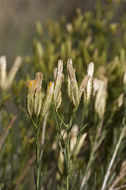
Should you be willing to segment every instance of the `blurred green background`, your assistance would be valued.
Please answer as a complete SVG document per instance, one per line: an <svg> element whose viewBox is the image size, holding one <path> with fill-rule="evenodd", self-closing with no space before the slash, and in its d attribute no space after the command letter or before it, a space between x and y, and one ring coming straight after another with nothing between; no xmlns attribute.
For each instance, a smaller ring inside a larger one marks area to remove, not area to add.
<svg viewBox="0 0 126 190"><path fill-rule="evenodd" d="M7 56L10 61L14 59L14 58L17 54L24 55L31 53L32 49L32 39L34 38L35 32L35 23L38 21L42 22L42 24L46 25L46 24L49 19L58 20L62 15L66 16L68 20L70 20L75 16L76 10L77 8L81 8L82 12L89 11L89 10L94 11L94 10L96 6L96 0L57 0L22 0L0 0L0 52L1 56L2 54L7 55ZM120 16L122 13L122 8L123 8L125 12L126 7L126 3L125 0L120 3L124 5L119 7L118 10L115 15L115 20L118 20ZM118 3L116 2L120 0L100 0L101 4L104 6L109 3L114 3L112 4Z"/></svg>
<svg viewBox="0 0 126 190"><path fill-rule="evenodd" d="M45 26L49 19L58 20L63 15L65 15L70 21L75 15L76 10L79 6L83 12L90 10L94 10L96 4L96 0L90 0L86 1L82 0L34 0L4 0L0 0L0 52L1 56L2 54L7 55L7 60L13 60L17 54L24 55L31 53L32 49L32 39L34 38L35 32L35 23L38 21L42 22Z"/></svg>

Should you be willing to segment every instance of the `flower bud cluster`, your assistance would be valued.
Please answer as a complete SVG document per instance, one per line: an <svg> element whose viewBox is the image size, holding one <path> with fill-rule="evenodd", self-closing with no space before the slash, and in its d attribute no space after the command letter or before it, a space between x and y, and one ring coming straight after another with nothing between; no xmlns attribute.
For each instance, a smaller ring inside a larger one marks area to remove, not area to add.
<svg viewBox="0 0 126 190"><path fill-rule="evenodd" d="M0 59L0 86L2 90L6 90L10 88L17 72L20 66L21 66L22 58L19 56L17 57L11 69L8 74L7 76L7 72L6 70L7 66L6 56L5 58L5 56L1 56Z"/></svg>
<svg viewBox="0 0 126 190"><path fill-rule="evenodd" d="M82 94L84 93L84 102L89 102L91 96L92 90L92 85L94 69L94 64L93 62L88 65L87 74L83 80L82 81L79 88L78 89L78 84L76 79L75 70L73 67L72 61L70 58L67 63L68 79L67 85L68 87L68 93L69 97L72 101L75 107L77 107L79 104Z"/></svg>
<svg viewBox="0 0 126 190"><path fill-rule="evenodd" d="M35 80L29 80L27 83L28 90L27 99L27 108L28 114L31 116L29 117L33 117L33 115L37 117L38 118L41 112L42 100L42 94L41 89L43 76L42 73L39 72L37 73L36 74Z"/></svg>
<svg viewBox="0 0 126 190"><path fill-rule="evenodd" d="M50 82L48 87L47 89L47 93L44 101L42 105L42 94L41 90L42 84L43 74L41 72L37 72L36 75L35 80L29 80L27 83L28 90L27 99L27 109L28 113L31 118L38 118L40 115L45 116L45 115L48 111L50 107L52 100L54 89L54 83Z"/></svg>

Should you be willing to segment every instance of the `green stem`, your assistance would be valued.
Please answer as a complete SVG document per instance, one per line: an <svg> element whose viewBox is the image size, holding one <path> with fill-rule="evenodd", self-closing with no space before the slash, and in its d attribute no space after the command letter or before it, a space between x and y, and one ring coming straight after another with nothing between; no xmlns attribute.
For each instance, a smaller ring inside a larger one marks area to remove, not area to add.
<svg viewBox="0 0 126 190"><path fill-rule="evenodd" d="M67 156L67 172L66 185L66 189L69 190L69 174L70 170L69 172L70 168L70 149L69 151L70 143L69 145L70 135L68 131L67 138L67 152L66 150Z"/></svg>
<svg viewBox="0 0 126 190"><path fill-rule="evenodd" d="M40 151L39 138L39 129L37 129L36 134L36 166L37 164L36 171L36 176L37 174L36 179L36 190L39 190L40 178L40 171L39 167L40 157Z"/></svg>
<svg viewBox="0 0 126 190"><path fill-rule="evenodd" d="M66 190L69 190L69 175L67 175L66 188Z"/></svg>
<svg viewBox="0 0 126 190"><path fill-rule="evenodd" d="M91 152L87 166L85 171L83 179L81 185L80 190L82 190L86 184L90 177L91 173L91 166L93 163L96 157L95 154L97 150L101 143L99 145L99 138L101 134L102 129L104 120L104 117L103 117L100 122L97 128L96 136L94 142L93 146L91 150Z"/></svg>
<svg viewBox="0 0 126 190"><path fill-rule="evenodd" d="M89 102L85 104L82 112L82 116L81 125L81 129L83 127L83 123L86 115L88 115Z"/></svg>

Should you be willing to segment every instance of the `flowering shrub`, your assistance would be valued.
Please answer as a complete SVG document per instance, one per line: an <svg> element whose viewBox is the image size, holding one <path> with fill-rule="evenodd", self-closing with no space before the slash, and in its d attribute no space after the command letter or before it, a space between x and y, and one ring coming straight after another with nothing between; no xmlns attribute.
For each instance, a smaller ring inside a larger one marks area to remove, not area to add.
<svg viewBox="0 0 126 190"><path fill-rule="evenodd" d="M44 36L41 24L37 22L37 36L34 42L33 55L24 58L18 57L7 75L6 70L6 60L5 56L0 57L0 85L1 91L0 96L0 167L0 190L18 190L33 189L40 190L44 189L89 190L113 190L125 188L126 166L126 155L125 151L126 139L126 61L125 48L126 44L125 37L125 30L124 15L118 23L113 22L115 8L119 2L113 3L112 1L109 6L103 7L98 4L95 13L88 12L83 14L77 9L77 16L69 23L63 18L59 23L50 21L48 25L47 40ZM30 79L37 73L34 80ZM110 8L113 6L114 11ZM108 14L105 14L106 10Z"/></svg>

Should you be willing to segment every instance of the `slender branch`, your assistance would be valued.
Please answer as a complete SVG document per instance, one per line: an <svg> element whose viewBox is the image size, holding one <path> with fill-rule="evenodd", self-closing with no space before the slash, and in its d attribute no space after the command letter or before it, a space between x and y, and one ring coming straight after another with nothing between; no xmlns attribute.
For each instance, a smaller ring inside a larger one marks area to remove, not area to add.
<svg viewBox="0 0 126 190"><path fill-rule="evenodd" d="M14 190L18 190L20 185L21 184L28 173L32 165L35 161L35 153L29 160L26 167L25 168L18 180L16 180L16 185L14 189Z"/></svg>
<svg viewBox="0 0 126 190"><path fill-rule="evenodd" d="M123 175L118 176L118 178L116 178L116 179L109 189L110 190L115 190L117 188L114 188L121 180L125 175L126 177L126 173L121 174Z"/></svg>
<svg viewBox="0 0 126 190"><path fill-rule="evenodd" d="M104 116L100 121L99 125L98 125L96 134L95 141L93 145L93 147L91 151L90 157L85 171L82 181L80 189L81 190L83 189L91 174L91 166L94 160L95 160L95 156L94 156L101 143L101 140L100 142L99 138L101 134L102 129L104 120Z"/></svg>
<svg viewBox="0 0 126 190"><path fill-rule="evenodd" d="M70 146L69 142L70 138L69 132L68 131L67 138L67 146L66 144L67 148L66 146L67 151L66 149L67 155L66 154L67 158L67 172L66 185L66 189L69 190L69 176L70 162L70 149L69 151Z"/></svg>
<svg viewBox="0 0 126 190"><path fill-rule="evenodd" d="M11 128L15 121L17 117L17 115L14 115L9 124L7 128L4 132L0 137L0 151L9 133L9 129Z"/></svg>
<svg viewBox="0 0 126 190"><path fill-rule="evenodd" d="M41 143L42 148L43 147L45 139L45 134L47 121L48 115L48 113L47 113L44 118L44 120L42 130Z"/></svg>
<svg viewBox="0 0 126 190"><path fill-rule="evenodd" d="M120 135L120 137L117 144L115 148L115 150L112 157L109 165L106 173L104 179L102 186L102 189L100 190L105 190L107 185L107 183L111 170L111 169L113 165L117 154L121 143L123 138L125 134L126 126L124 126Z"/></svg>
<svg viewBox="0 0 126 190"><path fill-rule="evenodd" d="M37 170L37 174L36 178L37 176L36 181L36 190L39 190L40 178L40 172L39 168L40 158L40 151L39 138L39 129L37 129L36 134L36 158Z"/></svg>
<svg viewBox="0 0 126 190"><path fill-rule="evenodd" d="M114 187L118 185L117 184L121 181L122 178L126 176L126 167L124 165L122 169L122 170L118 176L117 176L112 184L109 189L110 190L114 190Z"/></svg>
<svg viewBox="0 0 126 190"><path fill-rule="evenodd" d="M112 189L115 190L122 190L120 189L126 188L126 185L122 185L122 186Z"/></svg>
<svg viewBox="0 0 126 190"><path fill-rule="evenodd" d="M58 118L65 127L68 128L68 126L63 120L60 116L58 112L56 112L56 114L58 117Z"/></svg>

